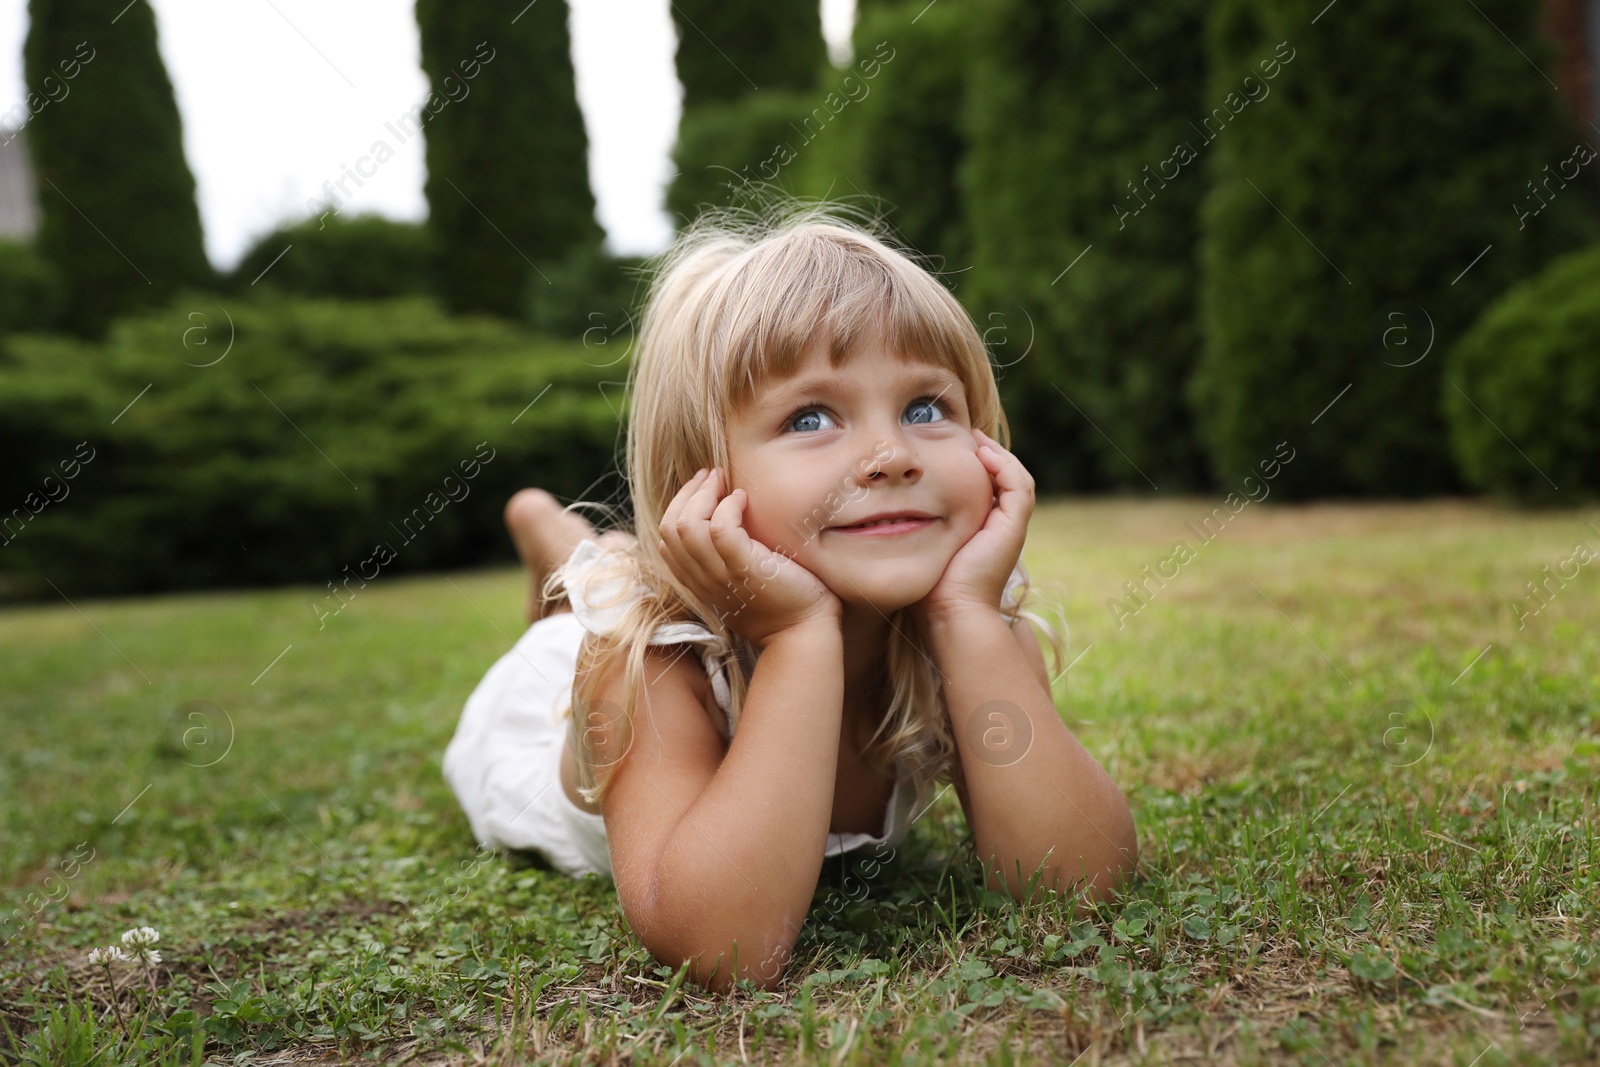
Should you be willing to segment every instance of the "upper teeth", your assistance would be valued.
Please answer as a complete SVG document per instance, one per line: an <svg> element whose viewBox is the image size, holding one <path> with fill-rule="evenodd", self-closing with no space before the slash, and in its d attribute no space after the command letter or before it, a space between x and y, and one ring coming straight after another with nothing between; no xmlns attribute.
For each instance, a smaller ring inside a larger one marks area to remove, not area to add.
<svg viewBox="0 0 1600 1067"><path fill-rule="evenodd" d="M911 521L908 516L901 518L889 518L858 524L861 527L867 527L895 523L906 521Z"/></svg>

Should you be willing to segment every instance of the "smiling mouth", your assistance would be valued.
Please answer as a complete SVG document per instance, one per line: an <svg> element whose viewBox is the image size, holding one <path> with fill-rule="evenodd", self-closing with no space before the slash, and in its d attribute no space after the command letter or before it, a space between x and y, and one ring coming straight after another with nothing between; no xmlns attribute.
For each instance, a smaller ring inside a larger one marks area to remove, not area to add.
<svg viewBox="0 0 1600 1067"><path fill-rule="evenodd" d="M853 526L829 527L830 532L846 533L861 536L892 536L915 532L933 525L938 520L930 518L900 518Z"/></svg>

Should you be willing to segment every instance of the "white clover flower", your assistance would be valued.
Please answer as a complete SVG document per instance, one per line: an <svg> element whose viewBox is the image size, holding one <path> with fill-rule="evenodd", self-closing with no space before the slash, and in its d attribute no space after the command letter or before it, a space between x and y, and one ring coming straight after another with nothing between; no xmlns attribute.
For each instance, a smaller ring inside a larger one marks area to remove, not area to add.
<svg viewBox="0 0 1600 1067"><path fill-rule="evenodd" d="M147 948L154 945L160 941L160 933L147 925L127 931L121 935L122 944L129 948Z"/></svg>
<svg viewBox="0 0 1600 1067"><path fill-rule="evenodd" d="M159 932L152 927L144 926L124 932L121 937L124 946L131 950L133 959L137 959L153 965L161 963L161 954L152 947L161 940Z"/></svg>
<svg viewBox="0 0 1600 1067"><path fill-rule="evenodd" d="M129 962L133 959L120 948L115 945L91 950L88 956L89 965L108 965L113 962Z"/></svg>

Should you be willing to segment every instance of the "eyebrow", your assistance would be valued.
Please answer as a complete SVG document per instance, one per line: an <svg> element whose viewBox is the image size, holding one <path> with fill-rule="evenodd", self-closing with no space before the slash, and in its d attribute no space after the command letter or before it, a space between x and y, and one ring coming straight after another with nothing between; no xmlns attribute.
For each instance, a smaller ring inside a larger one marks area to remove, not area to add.
<svg viewBox="0 0 1600 1067"><path fill-rule="evenodd" d="M791 403L798 402L802 396L818 394L837 395L842 391L837 378L832 376L814 376L781 385L760 405L761 412L774 414ZM912 389L939 389L942 395L950 389L962 390L962 382L948 371L940 369L926 369L908 374L902 381Z"/></svg>

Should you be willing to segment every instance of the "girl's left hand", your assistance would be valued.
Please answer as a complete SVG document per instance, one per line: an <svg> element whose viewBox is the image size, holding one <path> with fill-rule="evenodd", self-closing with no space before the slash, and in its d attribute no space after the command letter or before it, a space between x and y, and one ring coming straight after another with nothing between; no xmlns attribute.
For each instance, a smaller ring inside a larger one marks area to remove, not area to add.
<svg viewBox="0 0 1600 1067"><path fill-rule="evenodd" d="M1015 456L977 428L971 430L979 446L976 454L991 476L996 495L985 523L951 559L934 589L911 609L920 624L975 609L998 613L1005 586L1020 557L1035 502L1035 480Z"/></svg>

